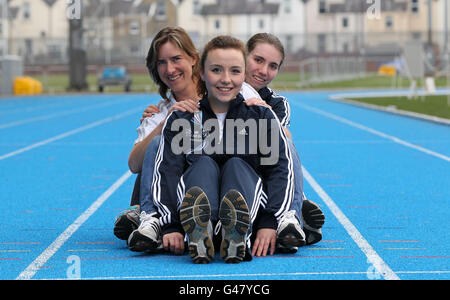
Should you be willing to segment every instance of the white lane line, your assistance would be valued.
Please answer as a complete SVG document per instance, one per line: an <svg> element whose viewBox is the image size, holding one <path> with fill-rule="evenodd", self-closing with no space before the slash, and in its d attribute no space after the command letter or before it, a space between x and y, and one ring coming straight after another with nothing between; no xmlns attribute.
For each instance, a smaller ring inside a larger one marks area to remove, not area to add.
<svg viewBox="0 0 450 300"><path fill-rule="evenodd" d="M306 272L284 273L271 273L227 274L208 274L164 275L135 276L128 276L106 277L92 277L80 278L80 280L115 280L138 279L166 279L199 278L216 278L239 277L253 277L262 276L266 277L281 276L300 276L323 275L363 275L369 272L365 271L363 272ZM450 271L397 271L396 274L419 274L423 275L442 274L450 274ZM66 278L47 278L42 280L73 280Z"/></svg>
<svg viewBox="0 0 450 300"><path fill-rule="evenodd" d="M402 145L422 152L430 155L444 160L450 163L450 157L410 143L393 136L384 133L349 120L327 112L304 104L295 103L293 104L299 106L305 109L335 120L340 122L373 134L393 141L394 142Z"/></svg>
<svg viewBox="0 0 450 300"><path fill-rule="evenodd" d="M377 253L351 222L339 208L336 204L331 198L321 187L304 167L302 165L302 169L304 177L319 196L325 203L341 224L345 229L350 236L355 242L361 250L366 256L369 262L371 263L381 276L388 280L398 280L400 279L390 268Z"/></svg>
<svg viewBox="0 0 450 300"><path fill-rule="evenodd" d="M5 159L16 155L33 149L64 138L98 126L107 123L124 117L135 113L139 111L142 111L142 107L129 110L117 115L100 120L78 128L62 134L53 137L22 148L6 154L0 156L0 161Z"/></svg>
<svg viewBox="0 0 450 300"><path fill-rule="evenodd" d="M0 124L0 130L17 126L34 122L46 120L53 118L55 118L87 111L90 110L104 107L119 103L119 101L109 101L109 102L93 105L88 106L76 109L68 110L60 112L35 117L26 119L18 120L13 122L2 124Z"/></svg>
<svg viewBox="0 0 450 300"><path fill-rule="evenodd" d="M96 212L99 208L132 174L130 171L128 171L124 174L111 186L87 209L59 236L58 236L56 240L33 261L21 274L19 274L16 280L27 280L32 278L40 268L44 266L47 261L54 255L75 232L88 220L90 216Z"/></svg>

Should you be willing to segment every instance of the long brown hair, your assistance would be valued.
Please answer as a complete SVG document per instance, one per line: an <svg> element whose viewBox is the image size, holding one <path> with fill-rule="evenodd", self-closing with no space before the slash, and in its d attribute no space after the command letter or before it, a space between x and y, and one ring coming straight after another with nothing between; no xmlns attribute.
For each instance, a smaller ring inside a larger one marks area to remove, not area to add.
<svg viewBox="0 0 450 300"><path fill-rule="evenodd" d="M190 37L184 29L180 27L166 27L159 31L152 41L146 60L146 65L149 71L151 77L159 87L159 93L164 99L168 100L167 91L168 93L169 88L161 79L158 73L157 63L159 50L166 42L170 42L183 51L189 56L195 60L195 64L192 71L192 81L197 84L200 82L200 57L199 53Z"/></svg>

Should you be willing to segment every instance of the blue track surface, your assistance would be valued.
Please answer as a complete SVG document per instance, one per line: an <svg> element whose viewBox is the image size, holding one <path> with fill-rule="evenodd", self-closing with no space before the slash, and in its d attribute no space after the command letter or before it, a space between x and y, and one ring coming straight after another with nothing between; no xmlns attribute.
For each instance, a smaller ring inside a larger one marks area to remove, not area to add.
<svg viewBox="0 0 450 300"><path fill-rule="evenodd" d="M449 223L450 217L450 127L328 101L329 93L286 93L292 109L291 128L304 167L306 196L321 206L326 216L323 240L318 244L301 248L296 255L274 255L235 265L227 265L219 257L209 265L194 265L188 256L136 254L128 250L124 241L116 239L112 231L115 215L128 206L135 177L128 172L127 159L135 137L140 115L145 107L160 100L156 95L86 95L0 99L0 279L64 279L73 274L85 279L100 278L125 279L351 279L450 279ZM79 266L80 273L72 273Z"/></svg>

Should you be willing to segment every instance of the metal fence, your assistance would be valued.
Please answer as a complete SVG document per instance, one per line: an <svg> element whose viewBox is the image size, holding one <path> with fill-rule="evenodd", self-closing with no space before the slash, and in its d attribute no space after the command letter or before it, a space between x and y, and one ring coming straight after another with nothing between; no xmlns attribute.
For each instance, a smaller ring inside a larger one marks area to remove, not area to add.
<svg viewBox="0 0 450 300"><path fill-rule="evenodd" d="M354 33L334 34L278 35L284 45L286 52L286 60L281 72L299 74L298 87L317 83L362 77L369 73L375 72L380 64L392 61L401 56L405 44L412 39L420 40L425 44L428 37L427 32L370 34L359 32ZM146 73L145 60L152 37L131 36L106 38L102 36L85 34L84 41L88 64L88 73L93 74L98 73L103 65L119 64L127 66L131 73ZM68 39L51 39L47 38L31 39L9 38L8 43L9 53L23 57L25 74L34 75L68 74L69 53L68 48ZM443 32L433 32L432 36L433 46L433 59L429 61L434 67L437 73L442 69L445 55L448 50L448 40ZM200 49L213 36L192 36L195 44ZM241 40L246 41L250 36L238 36ZM0 46L6 42L0 40Z"/></svg>

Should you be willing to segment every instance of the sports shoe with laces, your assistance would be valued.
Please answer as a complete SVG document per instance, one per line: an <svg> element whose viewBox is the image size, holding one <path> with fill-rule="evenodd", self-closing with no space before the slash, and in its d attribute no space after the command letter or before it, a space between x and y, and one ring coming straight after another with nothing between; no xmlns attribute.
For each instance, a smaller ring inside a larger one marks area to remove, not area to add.
<svg viewBox="0 0 450 300"><path fill-rule="evenodd" d="M322 238L322 233L321 229L324 224L325 220L324 214L320 208L317 204L310 200L304 199L303 202L302 207L303 229L305 233L306 237L306 245L310 245L319 242Z"/></svg>
<svg viewBox="0 0 450 300"><path fill-rule="evenodd" d="M122 240L128 240L129 236L134 230L138 228L139 224L139 216L140 210L139 206L130 206L129 208L121 212L116 218L114 226L114 235L118 238Z"/></svg>
<svg viewBox="0 0 450 300"><path fill-rule="evenodd" d="M226 193L221 202L219 210L219 217L222 227L222 240L220 250L221 257L225 260L226 263L239 263L243 261L246 256L246 238L250 225L250 218L247 204L243 196L237 190L231 190Z"/></svg>
<svg viewBox="0 0 450 300"><path fill-rule="evenodd" d="M140 252L157 252L162 249L161 235L161 231L159 219L157 213L148 214L143 210L140 215L140 222L139 227L130 234L128 241L128 246L131 251Z"/></svg>
<svg viewBox="0 0 450 300"><path fill-rule="evenodd" d="M301 228L300 223L295 214L295 210L291 210L284 213L278 225L277 232L277 248L285 249L289 249L293 251L295 247L300 247L305 245L305 234ZM287 253L292 253L291 251Z"/></svg>
<svg viewBox="0 0 450 300"><path fill-rule="evenodd" d="M195 264L207 264L214 258L213 233L213 227L210 220L211 214L211 210L209 201L206 195L200 187L191 187L186 193L181 204L180 213L180 220L183 228L189 239L188 248L189 253Z"/></svg>

